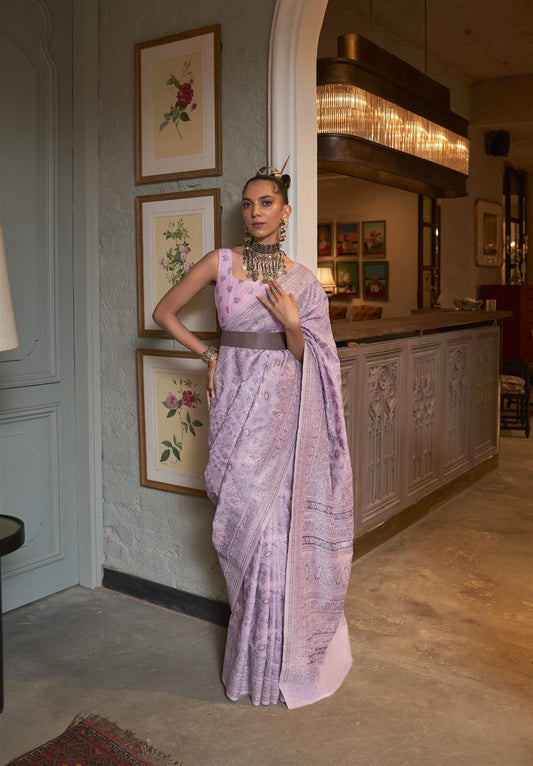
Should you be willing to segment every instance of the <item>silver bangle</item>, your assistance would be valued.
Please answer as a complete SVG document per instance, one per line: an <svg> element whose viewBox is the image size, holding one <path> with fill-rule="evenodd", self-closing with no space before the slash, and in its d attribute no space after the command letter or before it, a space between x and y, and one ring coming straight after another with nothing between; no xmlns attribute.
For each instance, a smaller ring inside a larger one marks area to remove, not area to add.
<svg viewBox="0 0 533 766"><path fill-rule="evenodd" d="M211 362L216 362L218 355L218 349L215 347L209 347L199 356L205 364L209 366Z"/></svg>

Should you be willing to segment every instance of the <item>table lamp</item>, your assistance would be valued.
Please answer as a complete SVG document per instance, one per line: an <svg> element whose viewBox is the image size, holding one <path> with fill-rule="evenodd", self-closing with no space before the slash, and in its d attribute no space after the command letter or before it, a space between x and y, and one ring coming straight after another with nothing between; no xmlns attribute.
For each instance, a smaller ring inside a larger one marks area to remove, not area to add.
<svg viewBox="0 0 533 766"><path fill-rule="evenodd" d="M5 253L2 229L0 228L0 351L16 348L19 344L15 323Z"/></svg>
<svg viewBox="0 0 533 766"><path fill-rule="evenodd" d="M326 293L332 293L334 290L336 285L333 277L332 268L330 267L317 267L317 277L322 285Z"/></svg>

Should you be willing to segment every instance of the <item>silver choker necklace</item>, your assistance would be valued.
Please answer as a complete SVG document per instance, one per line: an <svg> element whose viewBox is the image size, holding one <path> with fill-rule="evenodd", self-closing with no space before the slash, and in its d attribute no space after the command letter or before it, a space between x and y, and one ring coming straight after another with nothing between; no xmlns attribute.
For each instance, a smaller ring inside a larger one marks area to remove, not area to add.
<svg viewBox="0 0 533 766"><path fill-rule="evenodd" d="M268 244L261 244L252 238L251 241L245 243L243 251L243 260L242 267L249 279L267 284L270 278L276 279L282 274L286 274L285 254L280 248L279 242Z"/></svg>

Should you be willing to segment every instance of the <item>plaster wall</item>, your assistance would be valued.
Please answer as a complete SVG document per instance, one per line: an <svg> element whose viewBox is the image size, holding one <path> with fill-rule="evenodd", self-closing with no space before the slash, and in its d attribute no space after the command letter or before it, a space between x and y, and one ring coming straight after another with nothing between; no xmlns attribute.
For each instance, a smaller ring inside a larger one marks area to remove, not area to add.
<svg viewBox="0 0 533 766"><path fill-rule="evenodd" d="M467 185L468 197L458 200L447 200L442 202L443 216L442 234L443 240L443 283L445 287L442 305L449 304L452 297L478 297L481 284L499 284L502 280L501 269L475 266L475 204L477 199L502 204L503 180L505 166L509 164L523 168L521 160L527 164L531 132L533 125L533 78L529 76L502 78L490 81L480 81L472 84L469 134L471 142L470 173ZM484 143L486 131L503 128L511 132L511 151L509 157L491 156L486 153ZM530 267L528 273L530 281L532 277ZM467 268L460 267L463 262Z"/></svg>
<svg viewBox="0 0 533 766"><path fill-rule="evenodd" d="M472 130L478 131L481 139L488 130L506 129L511 135L509 157L485 157L484 165L503 176L505 166L509 165L519 170L529 171L527 181L528 192L526 210L529 238L531 240L531 223L533 219L533 182L531 148L531 137L533 133L533 75L525 75L518 77L509 77L475 82L472 86ZM533 284L533 256L531 248L528 253L527 280L529 284ZM500 283L499 270L493 269L486 283Z"/></svg>
<svg viewBox="0 0 533 766"><path fill-rule="evenodd" d="M275 0L251 3L246 0L203 0L199 3L177 0L99 0L100 99L100 179L99 198L101 286L101 350L104 540L105 566L214 599L225 600L225 586L211 541L212 507L207 499L140 487L135 348L180 348L172 341L137 338L136 258L135 247L135 197L150 194L220 186L222 199L222 243L232 246L242 240L239 206L242 182L253 173L252 161L261 166L267 158L267 88L269 39ZM137 185L134 181L134 43L214 24L221 23L222 120L223 176Z"/></svg>
<svg viewBox="0 0 533 766"><path fill-rule="evenodd" d="M386 254L384 259L389 263L389 298L387 302L375 301L371 302L383 307L383 317L394 317L408 315L417 305L417 284L418 228L417 222L418 198L416 194L398 189L380 185L354 178L342 177L338 179L320 180L318 186L318 221L326 223L358 222L360 229L360 241L362 236L362 221L386 221ZM362 294L363 264L373 261L360 255L359 262L360 294ZM364 303L363 298L356 298L353 303Z"/></svg>
<svg viewBox="0 0 533 766"><path fill-rule="evenodd" d="M468 197L442 201L442 275L443 281L442 306L450 306L454 297L479 297L479 287L483 284L496 284L502 282L501 269L481 267L475 265L475 204L477 199L502 204L504 167L509 164L518 169L529 170L531 166L531 135L533 128L533 78L530 74L519 77L473 82L470 88L470 106L468 111L460 112L470 120L469 136L471 142L470 171L467 187ZM486 154L484 141L486 132L503 128L509 130L511 137L511 149L508 157L496 157ZM532 281L531 264L531 254L529 254L528 281ZM529 194L529 212L533 204ZM453 89L452 94L460 91Z"/></svg>

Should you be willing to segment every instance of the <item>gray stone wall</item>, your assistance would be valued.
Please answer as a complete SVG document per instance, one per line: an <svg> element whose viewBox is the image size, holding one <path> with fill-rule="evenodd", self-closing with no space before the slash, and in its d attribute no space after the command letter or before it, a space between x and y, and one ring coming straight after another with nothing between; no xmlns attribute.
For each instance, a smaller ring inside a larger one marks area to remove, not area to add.
<svg viewBox="0 0 533 766"><path fill-rule="evenodd" d="M135 197L149 194L215 187L221 188L222 212L222 243L229 246L240 242L242 228L238 206L243 181L253 174L252 162L264 164L267 150L267 85L269 38L275 0L263 0L259 3L239 0L100 0L100 124L99 199L101 288L102 414L105 566L214 599L225 600L225 588L211 540L212 506L207 499L141 487L140 481L135 348L179 348L174 342L137 337L137 296L135 234ZM223 50L221 55L223 176L138 185L134 182L134 44L220 22Z"/></svg>

